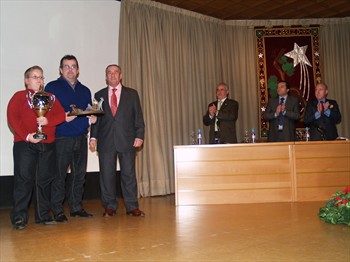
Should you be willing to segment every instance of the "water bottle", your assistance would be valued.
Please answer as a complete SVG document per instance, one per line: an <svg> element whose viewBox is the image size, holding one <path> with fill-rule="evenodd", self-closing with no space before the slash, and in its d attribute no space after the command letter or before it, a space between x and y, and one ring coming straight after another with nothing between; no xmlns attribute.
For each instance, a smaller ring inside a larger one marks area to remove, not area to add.
<svg viewBox="0 0 350 262"><path fill-rule="evenodd" d="M308 142L310 138L309 127L306 127L305 130L305 134L306 142Z"/></svg>
<svg viewBox="0 0 350 262"><path fill-rule="evenodd" d="M244 139L244 143L249 143L249 133L247 129L245 132Z"/></svg>
<svg viewBox="0 0 350 262"><path fill-rule="evenodd" d="M201 129L198 129L197 136L197 144L200 145L202 144L202 136Z"/></svg>
<svg viewBox="0 0 350 262"><path fill-rule="evenodd" d="M251 133L251 142L254 143L256 142L256 137L255 130L256 129L252 128Z"/></svg>

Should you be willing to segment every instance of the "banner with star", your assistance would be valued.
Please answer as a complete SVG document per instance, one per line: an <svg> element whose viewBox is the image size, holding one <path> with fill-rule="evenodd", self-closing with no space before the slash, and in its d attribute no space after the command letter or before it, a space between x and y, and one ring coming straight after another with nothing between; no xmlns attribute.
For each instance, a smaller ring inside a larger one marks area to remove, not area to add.
<svg viewBox="0 0 350 262"><path fill-rule="evenodd" d="M289 95L293 95L299 98L300 104L300 111L301 117L297 124L297 136L301 141L303 137L305 108L308 101L315 99L314 92L315 85L321 81L320 57L319 44L319 26L311 26L309 27L293 27L287 28L283 27L269 28L255 28L256 38L257 70L258 75L259 111L260 139L264 140L268 133L269 123L263 119L263 113L266 108L269 97L277 96L277 84L279 80L284 80L290 83L290 90Z"/></svg>

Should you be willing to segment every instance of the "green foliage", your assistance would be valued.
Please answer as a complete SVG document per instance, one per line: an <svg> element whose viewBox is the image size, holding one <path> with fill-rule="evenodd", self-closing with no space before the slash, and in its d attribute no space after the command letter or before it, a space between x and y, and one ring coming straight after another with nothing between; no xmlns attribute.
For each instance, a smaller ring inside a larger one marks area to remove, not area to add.
<svg viewBox="0 0 350 262"><path fill-rule="evenodd" d="M268 83L269 93L271 97L276 97L277 95L277 90L278 78L274 75L270 75L269 80L268 78Z"/></svg>
<svg viewBox="0 0 350 262"><path fill-rule="evenodd" d="M343 190L339 190L334 194L332 195L332 199L328 201L324 207L320 208L319 215L320 219L328 223L335 224L345 224L349 226L350 226L350 186L349 186Z"/></svg>
<svg viewBox="0 0 350 262"><path fill-rule="evenodd" d="M294 65L293 63L289 63L286 56L282 56L280 60L279 61L279 62L281 65L282 70L285 71L288 76L290 76L294 75Z"/></svg>
<svg viewBox="0 0 350 262"><path fill-rule="evenodd" d="M287 58L286 56L282 56L279 60L278 62L281 66L281 68L289 77L293 75L295 71L293 63L289 63ZM269 93L271 97L276 97L277 95L277 91L278 77L275 75L270 75L268 81L268 85Z"/></svg>

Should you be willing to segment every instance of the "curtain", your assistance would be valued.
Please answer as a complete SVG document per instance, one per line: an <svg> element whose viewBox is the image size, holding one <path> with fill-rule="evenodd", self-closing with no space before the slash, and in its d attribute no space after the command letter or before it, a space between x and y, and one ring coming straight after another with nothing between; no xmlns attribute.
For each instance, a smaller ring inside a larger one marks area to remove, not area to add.
<svg viewBox="0 0 350 262"><path fill-rule="evenodd" d="M215 91L218 83L225 82L229 87L229 97L239 101L239 116L237 122L237 131L238 141L242 140L244 131L253 128L258 129L258 90L254 26L292 25L317 24L323 25L321 48L325 51L323 63L327 65L324 69L324 76L330 88L330 95L339 101L341 112L349 112L349 107L344 100L349 97L349 89L345 90L345 83L349 83L349 75L344 63L349 60L349 19L282 20L248 21L225 21L147 0L122 0L121 7L119 46L119 63L122 69L124 85L134 88L139 92L146 125L144 148L137 153L136 165L140 196L144 197L174 193L175 188L173 146L190 144L190 133L200 129L204 130L204 141L208 139L208 127L203 126L202 119L209 103L215 100ZM338 126L340 135L349 136L349 123ZM328 70L335 70L337 74L326 72Z"/></svg>

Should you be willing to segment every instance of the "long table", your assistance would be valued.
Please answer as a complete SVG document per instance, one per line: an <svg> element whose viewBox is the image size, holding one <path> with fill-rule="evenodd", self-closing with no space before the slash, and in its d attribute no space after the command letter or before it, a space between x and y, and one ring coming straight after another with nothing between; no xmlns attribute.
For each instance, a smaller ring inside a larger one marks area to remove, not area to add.
<svg viewBox="0 0 350 262"><path fill-rule="evenodd" d="M241 203L285 202L314 201L328 200L338 190L343 189L350 184L350 142L343 140L337 141L301 142L269 143L234 144L216 145L194 145L174 146L175 189L176 205L228 204Z"/></svg>

